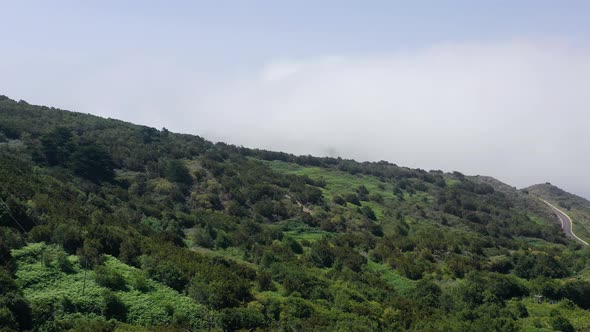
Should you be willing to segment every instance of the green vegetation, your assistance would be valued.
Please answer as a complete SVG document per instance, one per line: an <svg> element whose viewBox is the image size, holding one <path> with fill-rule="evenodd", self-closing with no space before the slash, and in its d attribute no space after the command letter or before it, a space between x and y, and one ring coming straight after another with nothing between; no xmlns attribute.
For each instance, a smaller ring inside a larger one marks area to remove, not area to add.
<svg viewBox="0 0 590 332"><path fill-rule="evenodd" d="M108 319L113 318L137 325L150 326L176 325L180 328L188 319L193 323L187 326L195 328L206 326L208 312L203 306L196 304L189 298L161 284L147 278L141 270L129 266L110 256L106 257L104 264L93 269L86 269L79 265L78 256L65 254L59 246L36 243L13 251L12 255L18 266L16 277L17 282L24 290L24 295L29 302L32 313L33 323L41 329L52 329L66 327L70 319L77 317L92 317L103 316ZM65 272L57 259L64 253L70 267Z"/></svg>
<svg viewBox="0 0 590 332"><path fill-rule="evenodd" d="M525 189L528 193L542 198L564 211L573 220L572 229L575 234L587 242L590 242L590 201L578 196L569 193L559 188L548 183L531 186Z"/></svg>
<svg viewBox="0 0 590 332"><path fill-rule="evenodd" d="M0 169L0 329L47 331L73 330L128 331L155 330L389 331L393 330L470 331L535 331L590 329L590 250L566 239L550 211L531 196L489 178L405 168L387 162L363 163L337 158L320 158L244 148L113 120L28 104L0 97Z"/></svg>

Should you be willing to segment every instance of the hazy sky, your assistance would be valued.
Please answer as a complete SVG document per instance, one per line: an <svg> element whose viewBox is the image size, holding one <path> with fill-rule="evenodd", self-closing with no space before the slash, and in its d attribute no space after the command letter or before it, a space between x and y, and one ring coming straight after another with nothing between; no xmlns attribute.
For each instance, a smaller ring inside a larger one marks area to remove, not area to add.
<svg viewBox="0 0 590 332"><path fill-rule="evenodd" d="M246 1L22 1L0 1L2 10L0 48L0 93L15 99L116 118L242 145L305 154L339 156L361 160L386 160L405 166L490 175L518 187L549 181L565 189L590 198L590 13L590 1Z"/></svg>

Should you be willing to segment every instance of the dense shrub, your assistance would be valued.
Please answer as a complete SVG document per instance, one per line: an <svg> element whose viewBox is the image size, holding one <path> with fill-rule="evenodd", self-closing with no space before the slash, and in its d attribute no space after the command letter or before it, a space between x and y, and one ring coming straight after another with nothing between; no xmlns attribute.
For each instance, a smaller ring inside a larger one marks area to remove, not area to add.
<svg viewBox="0 0 590 332"><path fill-rule="evenodd" d="M108 288L112 290L122 290L126 289L126 282L122 275L117 271L107 267L103 266L96 266L94 270L96 283L104 287Z"/></svg>

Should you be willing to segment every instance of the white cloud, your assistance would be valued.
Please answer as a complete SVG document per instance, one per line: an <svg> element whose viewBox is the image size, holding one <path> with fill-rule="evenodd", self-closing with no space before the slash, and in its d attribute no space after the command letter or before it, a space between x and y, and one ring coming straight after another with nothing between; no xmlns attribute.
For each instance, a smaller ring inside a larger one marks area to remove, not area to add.
<svg viewBox="0 0 590 332"><path fill-rule="evenodd" d="M586 170L590 160L590 129L590 95L586 92L590 83L590 51L561 44L535 44L519 42L490 44L450 44L417 51L374 56L338 57L273 62L256 73L239 76L196 100L187 116L196 120L184 130L203 131L213 138L243 145L290 151L299 154L338 155L364 160L388 160L399 164L429 169L460 170L470 174L483 174L496 176L516 186L523 186L539 182L550 181L590 197L590 175Z"/></svg>
<svg viewBox="0 0 590 332"><path fill-rule="evenodd" d="M0 64L2 93L33 102L99 114L195 134L240 145L286 151L299 154L334 155L362 160L386 160L402 165L427 169L459 170L465 173L491 175L518 187L548 181L590 198L590 175L587 170L590 160L590 93L590 49L563 44L514 42L499 43L452 43L419 50L408 50L390 54L358 56L324 56L308 59L279 59L257 69L231 73L236 68L226 68L218 73L187 58L170 59L150 58L140 55L100 62L90 60L86 63L62 56L23 63L7 60Z"/></svg>

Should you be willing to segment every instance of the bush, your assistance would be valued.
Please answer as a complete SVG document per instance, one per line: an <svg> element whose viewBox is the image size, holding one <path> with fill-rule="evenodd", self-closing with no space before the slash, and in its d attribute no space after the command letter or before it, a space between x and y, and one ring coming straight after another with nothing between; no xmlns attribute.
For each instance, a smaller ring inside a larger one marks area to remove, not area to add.
<svg viewBox="0 0 590 332"><path fill-rule="evenodd" d="M131 284L133 288L142 292L146 292L150 290L149 280L145 274L139 271L136 271L132 274L131 279Z"/></svg>
<svg viewBox="0 0 590 332"><path fill-rule="evenodd" d="M558 317L553 317L551 321L551 325L554 330L564 332L574 332L575 330L572 324L565 318L561 316L556 316Z"/></svg>
<svg viewBox="0 0 590 332"><path fill-rule="evenodd" d="M150 277L165 284L166 285L180 292L184 289L188 281L188 280L184 273L173 264L169 262L159 264L155 263L146 269ZM143 263L142 266L143 269Z"/></svg>
<svg viewBox="0 0 590 332"><path fill-rule="evenodd" d="M76 175L83 177L94 182L111 181L113 180L115 175L114 168L114 163L109 153L97 145L88 142L83 145L79 146L77 150L72 155L70 159L69 165Z"/></svg>
<svg viewBox="0 0 590 332"><path fill-rule="evenodd" d="M274 291L277 289L276 288L273 283L271 274L269 272L263 271L258 273L256 279L258 286L258 290L261 291Z"/></svg>
<svg viewBox="0 0 590 332"><path fill-rule="evenodd" d="M214 244L214 240L212 235L209 230L210 229L199 227L197 227L191 235L190 238L192 241L194 245L206 248L213 248Z"/></svg>
<svg viewBox="0 0 590 332"><path fill-rule="evenodd" d="M94 271L95 271L95 280L98 285L108 288L112 290L122 290L126 289L126 282L122 275L116 271L107 267L103 266L97 266Z"/></svg>
<svg viewBox="0 0 590 332"><path fill-rule="evenodd" d="M85 268L91 268L95 266L99 265L103 263L104 259L102 252L103 249L101 244L98 240L92 239L86 239L82 248L79 249L77 253L80 258L80 264Z"/></svg>
<svg viewBox="0 0 590 332"><path fill-rule="evenodd" d="M345 195L345 197L346 201L352 204L359 206L361 206L361 204L358 195L354 193L349 193Z"/></svg>
<svg viewBox="0 0 590 332"><path fill-rule="evenodd" d="M120 298L110 290L105 290L102 294L102 305L101 307L102 315L109 319L115 319L124 322L127 318L128 308Z"/></svg>
<svg viewBox="0 0 590 332"><path fill-rule="evenodd" d="M331 267L333 264L335 259L333 251L330 245L327 241L320 240L314 243L311 248L310 253L310 257L312 261L318 267Z"/></svg>
<svg viewBox="0 0 590 332"><path fill-rule="evenodd" d="M70 273L74 271L74 269L73 265L69 259L69 257L66 253L62 251L58 251L56 254L56 262L57 266L61 271L66 273Z"/></svg>
<svg viewBox="0 0 590 332"><path fill-rule="evenodd" d="M248 330L252 331L255 330L259 330L256 328L262 328L266 326L266 320L263 314L259 311L254 309L248 308L231 308L229 309L223 309L221 316L221 324L224 331Z"/></svg>
<svg viewBox="0 0 590 332"><path fill-rule="evenodd" d="M174 159L167 162L165 166L164 174L167 179L173 182L180 183L188 185L192 184L193 180L188 169L181 160Z"/></svg>
<svg viewBox="0 0 590 332"><path fill-rule="evenodd" d="M590 282L579 280L571 282L565 283L558 291L561 297L568 299L572 301L581 308L586 309L590 309Z"/></svg>
<svg viewBox="0 0 590 332"><path fill-rule="evenodd" d="M306 300L299 298L294 297L288 299L286 306L284 310L285 317L307 318L312 316L314 312L314 308Z"/></svg>
<svg viewBox="0 0 590 332"><path fill-rule="evenodd" d="M333 203L336 204L343 206L346 206L347 203L345 198L339 195L335 195L332 200Z"/></svg>
<svg viewBox="0 0 590 332"><path fill-rule="evenodd" d="M377 220L376 216L373 210L368 206L362 206L360 209L362 214L368 218L369 219L375 221Z"/></svg>
<svg viewBox="0 0 590 332"><path fill-rule="evenodd" d="M359 185L361 186L357 187L356 191L360 200L365 201L369 200L368 198L369 192L367 188L363 185Z"/></svg>
<svg viewBox="0 0 590 332"><path fill-rule="evenodd" d="M296 254L302 254L303 252L303 248L300 243L296 240L290 237L286 237L285 239L285 243L288 248Z"/></svg>

